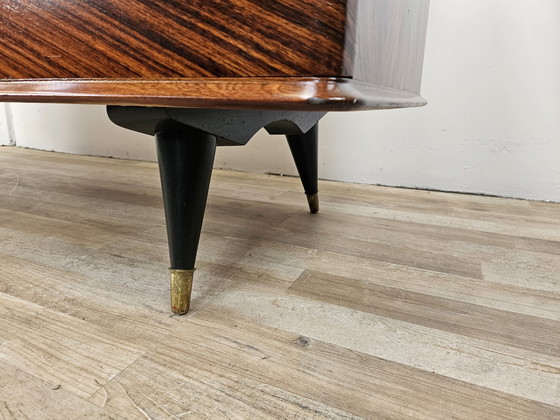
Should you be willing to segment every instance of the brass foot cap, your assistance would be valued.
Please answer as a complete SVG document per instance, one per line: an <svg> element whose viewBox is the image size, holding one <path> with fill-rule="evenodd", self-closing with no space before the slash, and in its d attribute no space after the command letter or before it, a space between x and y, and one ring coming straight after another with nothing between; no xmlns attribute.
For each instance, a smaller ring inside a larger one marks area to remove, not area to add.
<svg viewBox="0 0 560 420"><path fill-rule="evenodd" d="M181 314L185 314L189 311L190 305L194 269L190 270L185 270L169 269L170 274L171 304L171 309L173 313L181 315Z"/></svg>
<svg viewBox="0 0 560 420"><path fill-rule="evenodd" d="M308 194L307 197L308 202L310 211L313 215L319 212L319 199L318 192L313 194Z"/></svg>

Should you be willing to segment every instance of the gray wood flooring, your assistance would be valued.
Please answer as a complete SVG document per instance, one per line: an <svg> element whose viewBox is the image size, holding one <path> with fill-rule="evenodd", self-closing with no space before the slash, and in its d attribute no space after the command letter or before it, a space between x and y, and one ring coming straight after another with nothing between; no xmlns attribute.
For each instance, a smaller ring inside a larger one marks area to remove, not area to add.
<svg viewBox="0 0 560 420"><path fill-rule="evenodd" d="M228 419L295 418L560 419L560 204L321 182L321 213L310 216L298 179L215 170L200 247L191 314L172 317L168 308L167 247L158 172L154 163L75 156L6 147L0 149L0 419L36 419L117 418L137 419L223 418Z"/></svg>

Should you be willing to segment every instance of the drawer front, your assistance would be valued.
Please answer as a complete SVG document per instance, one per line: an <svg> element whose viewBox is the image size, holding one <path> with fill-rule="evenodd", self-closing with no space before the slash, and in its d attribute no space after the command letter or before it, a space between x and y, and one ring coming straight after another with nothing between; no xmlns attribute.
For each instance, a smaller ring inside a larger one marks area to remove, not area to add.
<svg viewBox="0 0 560 420"><path fill-rule="evenodd" d="M0 79L64 78L173 78L299 76L351 76L353 66L355 25L349 21L354 14L354 0L80 0L4 0L0 6Z"/></svg>

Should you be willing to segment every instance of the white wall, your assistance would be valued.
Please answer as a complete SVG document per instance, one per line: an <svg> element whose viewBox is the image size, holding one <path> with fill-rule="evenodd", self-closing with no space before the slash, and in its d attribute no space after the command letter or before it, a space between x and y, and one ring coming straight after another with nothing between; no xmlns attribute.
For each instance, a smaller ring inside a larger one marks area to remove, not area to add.
<svg viewBox="0 0 560 420"><path fill-rule="evenodd" d="M426 108L386 111L332 114L326 117L321 126L320 173L321 178L355 182L481 193L545 200L560 201L560 0L432 0L430 14L422 93L430 102ZM13 105L14 125L18 145L51 150L139 159L155 159L154 146L150 138L112 126L105 115L103 106ZM285 140L260 133L248 146L240 148L223 148L218 152L216 166L251 171L296 174Z"/></svg>
<svg viewBox="0 0 560 420"><path fill-rule="evenodd" d="M48 104L17 104L12 104L13 125L18 146L80 154L106 156L143 160L156 160L153 141L150 136L140 134L117 127L109 121L104 106Z"/></svg>
<svg viewBox="0 0 560 420"><path fill-rule="evenodd" d="M14 144L14 137L12 128L11 123L12 123L11 108L11 104L0 104L0 146L5 145L10 145Z"/></svg>

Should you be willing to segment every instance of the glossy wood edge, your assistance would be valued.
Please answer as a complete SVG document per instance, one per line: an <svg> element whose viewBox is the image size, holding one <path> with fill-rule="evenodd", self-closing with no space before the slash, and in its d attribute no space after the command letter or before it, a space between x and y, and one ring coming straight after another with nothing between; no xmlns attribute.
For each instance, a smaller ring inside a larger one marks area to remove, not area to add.
<svg viewBox="0 0 560 420"><path fill-rule="evenodd" d="M224 78L141 80L127 79L96 79L0 80L0 102L60 103L195 108L292 110L311 111L340 111L399 108L422 106L427 103L420 95L404 91L344 78L307 78Z"/></svg>

